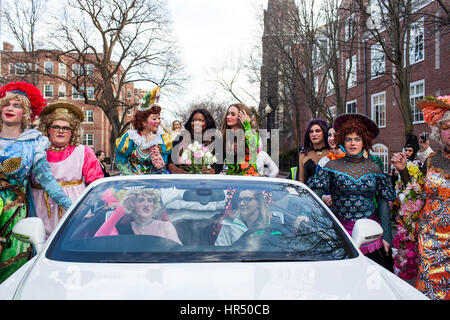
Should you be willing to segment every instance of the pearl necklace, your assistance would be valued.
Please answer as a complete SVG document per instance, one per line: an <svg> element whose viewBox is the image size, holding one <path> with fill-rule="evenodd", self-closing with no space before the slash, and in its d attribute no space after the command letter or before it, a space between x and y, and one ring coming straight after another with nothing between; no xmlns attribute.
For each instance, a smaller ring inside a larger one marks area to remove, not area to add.
<svg viewBox="0 0 450 320"><path fill-rule="evenodd" d="M65 150L69 144L64 145L66 146L61 147L57 147L53 145L51 145L50 150L53 151L59 152Z"/></svg>

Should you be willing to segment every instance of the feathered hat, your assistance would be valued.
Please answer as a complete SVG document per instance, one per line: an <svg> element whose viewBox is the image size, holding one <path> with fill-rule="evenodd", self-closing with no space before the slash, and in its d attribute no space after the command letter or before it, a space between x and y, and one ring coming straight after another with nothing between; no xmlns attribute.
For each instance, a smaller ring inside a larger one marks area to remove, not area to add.
<svg viewBox="0 0 450 320"><path fill-rule="evenodd" d="M47 103L43 98L41 91L35 86L29 83L25 82L11 82L1 87L0 88L0 99L5 97L7 92L11 92L23 95L27 97L30 102L32 115L31 116L31 122L42 112L43 108Z"/></svg>
<svg viewBox="0 0 450 320"><path fill-rule="evenodd" d="M428 96L423 99L416 102L417 107L418 107L423 111L424 117L425 122L432 126L436 125L438 121L442 118L446 111L450 110L450 95L444 96L437 96L439 97Z"/></svg>
<svg viewBox="0 0 450 320"><path fill-rule="evenodd" d="M153 90L146 93L142 99L138 108L139 111L145 111L149 109L153 106L158 104L160 95L160 88L158 85L157 87L153 89Z"/></svg>

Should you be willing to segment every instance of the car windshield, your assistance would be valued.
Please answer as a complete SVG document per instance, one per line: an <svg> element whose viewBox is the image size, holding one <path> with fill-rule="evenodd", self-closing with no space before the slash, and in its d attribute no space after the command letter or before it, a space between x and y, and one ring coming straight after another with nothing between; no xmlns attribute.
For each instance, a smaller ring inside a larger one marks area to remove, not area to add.
<svg viewBox="0 0 450 320"><path fill-rule="evenodd" d="M348 259L357 256L357 252L342 230L322 204L313 197L310 191L298 185L287 182L245 179L124 179L110 180L97 184L84 194L59 230L46 253L47 258L60 261L142 263L162 262L166 263L177 262L290 261L315 261Z"/></svg>

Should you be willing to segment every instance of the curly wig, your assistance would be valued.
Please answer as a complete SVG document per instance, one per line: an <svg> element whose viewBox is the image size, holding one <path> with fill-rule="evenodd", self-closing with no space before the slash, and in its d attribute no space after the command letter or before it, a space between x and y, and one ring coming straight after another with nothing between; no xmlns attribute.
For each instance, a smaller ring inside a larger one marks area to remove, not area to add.
<svg viewBox="0 0 450 320"><path fill-rule="evenodd" d="M81 122L79 118L72 113L67 111L67 109L59 108L48 114L42 115L40 118L38 130L42 132L43 135L49 137L49 133L48 132L50 128L54 121L59 120L67 121L70 125L71 129L71 137L69 143L72 146L77 146L81 143L82 135Z"/></svg>
<svg viewBox="0 0 450 320"><path fill-rule="evenodd" d="M134 115L133 120L132 118L131 123L136 130L141 132L144 128L144 124L151 114L158 115L161 113L161 107L157 105L153 105L152 107L147 110L143 111L138 110Z"/></svg>
<svg viewBox="0 0 450 320"><path fill-rule="evenodd" d="M24 130L30 125L32 116L31 104L29 100L25 95L19 93L9 92L10 91L6 92L4 97L0 99L0 109L7 105L9 101L14 99L19 101L23 109L23 115L21 128ZM3 123L0 117L0 130L2 129L2 125Z"/></svg>
<svg viewBox="0 0 450 320"><path fill-rule="evenodd" d="M372 133L368 129L363 123L363 122L357 119L349 119L342 124L339 128L336 133L336 141L338 145L344 146L345 137L350 134L355 133L362 138L363 142L363 149L367 151L371 150L373 144L372 137Z"/></svg>

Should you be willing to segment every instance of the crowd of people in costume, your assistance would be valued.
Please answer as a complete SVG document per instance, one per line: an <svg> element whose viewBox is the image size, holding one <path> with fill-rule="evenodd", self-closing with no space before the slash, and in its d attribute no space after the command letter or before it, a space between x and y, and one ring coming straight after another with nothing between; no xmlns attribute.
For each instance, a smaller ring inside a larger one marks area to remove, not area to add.
<svg viewBox="0 0 450 320"><path fill-rule="evenodd" d="M322 119L312 119L306 128L304 144L299 148L298 165L291 178L305 184L319 196L350 234L358 219L371 219L379 222L383 230L383 237L360 247L362 253L382 266L406 280L415 280L414 285L431 299L449 299L449 194L450 105L448 97L426 98L418 103L431 130L430 138L439 143L443 150L432 152L428 137L408 136L402 151L393 155L389 174L385 174L383 160L371 154L372 146L380 131L372 119L360 114L341 114L330 124ZM38 88L25 82L12 82L0 88L1 119L0 124L0 282L4 281L32 256L32 248L12 236L12 229L19 220L29 216L42 218L48 238L66 211L91 182L109 175L104 162L105 151L95 152L91 148L81 144L81 124L84 120L84 114L78 106L65 102L47 104ZM160 87L145 94L133 116L132 127L116 140L115 161L121 175L164 174L184 174L189 173L276 177L280 173L277 165L264 150L256 119L246 105L239 103L229 105L219 128L216 121L206 109L193 110L185 124L175 120L168 129L162 125L161 117L162 108L159 103ZM163 219L158 227L145 223L153 217L142 214L141 223L130 224L126 229L117 230L108 225L102 226L99 235L115 232L161 232L173 238L173 225ZM138 204L154 201L143 194L136 194L115 211L118 220L130 205L138 211ZM236 230L225 228L216 241L218 245L232 238ZM31 122L39 116L39 129L31 129ZM414 211L409 205L412 197L415 202ZM145 225L153 230L143 230Z"/></svg>

